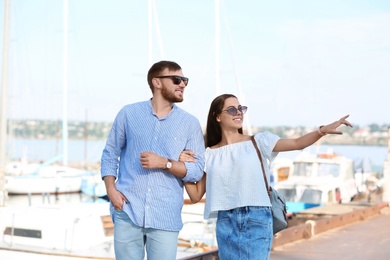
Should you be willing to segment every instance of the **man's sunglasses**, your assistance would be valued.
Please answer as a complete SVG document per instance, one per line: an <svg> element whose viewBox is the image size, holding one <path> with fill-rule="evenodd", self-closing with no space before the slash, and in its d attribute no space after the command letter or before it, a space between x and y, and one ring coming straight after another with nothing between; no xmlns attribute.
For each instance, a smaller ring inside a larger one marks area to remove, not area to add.
<svg viewBox="0 0 390 260"><path fill-rule="evenodd" d="M173 84L178 85L183 81L185 85L186 86L187 86L189 79L187 77L175 76L158 76L155 78L170 78L172 80Z"/></svg>
<svg viewBox="0 0 390 260"><path fill-rule="evenodd" d="M225 111L229 113L230 115L234 116L238 115L238 111L239 111L243 114L245 114L246 113L248 108L247 106L243 106L239 105L238 108L237 108L233 106L228 107L226 110L222 110L222 112Z"/></svg>

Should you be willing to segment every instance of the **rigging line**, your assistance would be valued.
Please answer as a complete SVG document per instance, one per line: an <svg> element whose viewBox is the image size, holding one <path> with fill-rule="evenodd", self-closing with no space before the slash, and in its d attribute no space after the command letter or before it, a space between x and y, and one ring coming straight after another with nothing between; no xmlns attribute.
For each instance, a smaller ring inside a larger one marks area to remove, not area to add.
<svg viewBox="0 0 390 260"><path fill-rule="evenodd" d="M234 74L236 83L236 86L239 93L239 98L243 104L246 104L246 101L244 93L243 93L241 85L239 76L237 72L237 68L236 65L234 52L230 30L230 28L227 17L225 9L225 7L222 0L222 7L223 11L222 14L224 23L227 33L228 42L233 69ZM250 116L248 112L247 112L245 116L246 127L247 129L248 135L252 135L252 126L250 122Z"/></svg>

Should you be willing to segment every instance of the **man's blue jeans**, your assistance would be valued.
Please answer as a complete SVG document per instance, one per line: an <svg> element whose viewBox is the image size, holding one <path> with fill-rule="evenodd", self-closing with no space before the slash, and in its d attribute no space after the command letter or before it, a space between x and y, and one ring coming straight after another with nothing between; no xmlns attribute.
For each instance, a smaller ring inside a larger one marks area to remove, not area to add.
<svg viewBox="0 0 390 260"><path fill-rule="evenodd" d="M114 245L116 260L143 260L145 257L145 246L146 248L147 260L176 260L178 237L179 232L159 230L158 229L144 228L139 227L133 224L128 215L123 210L119 210L114 212Z"/></svg>
<svg viewBox="0 0 390 260"><path fill-rule="evenodd" d="M270 207L265 207L249 206L247 207L242 207L224 211L219 211L217 220L216 233L220 260L252 260L269 259L272 246L273 233L272 226L272 213Z"/></svg>

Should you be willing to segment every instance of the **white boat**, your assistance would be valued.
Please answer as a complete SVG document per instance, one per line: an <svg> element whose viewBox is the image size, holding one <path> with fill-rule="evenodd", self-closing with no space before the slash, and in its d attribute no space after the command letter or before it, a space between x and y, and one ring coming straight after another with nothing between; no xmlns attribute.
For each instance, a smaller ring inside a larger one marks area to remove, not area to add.
<svg viewBox="0 0 390 260"><path fill-rule="evenodd" d="M111 247L112 239L105 223L104 216L108 214L108 207L106 203L93 203L89 204L73 204L57 206L50 205L46 206L14 207L6 207L0 208L0 230L3 239L0 242L1 248L10 250L30 252L39 252L44 254L63 255L107 257L112 256Z"/></svg>
<svg viewBox="0 0 390 260"><path fill-rule="evenodd" d="M50 165L38 169L37 171L29 174L15 175L17 174L5 174L5 190L10 194L32 194L55 193L73 193L81 191L81 186L82 178L87 172L81 169L64 166L54 165Z"/></svg>
<svg viewBox="0 0 390 260"><path fill-rule="evenodd" d="M46 255L51 255L54 260L56 256L73 258L100 259L115 259L113 247L113 225L109 212L108 202L88 203L57 205L43 205L26 207L14 206L0 208L0 230L2 239L0 241L0 250ZM215 223L203 220L203 203L184 206L182 216L184 227L179 233L177 259L189 259L205 252L209 252L216 249L214 245L215 238L214 234Z"/></svg>
<svg viewBox="0 0 390 260"><path fill-rule="evenodd" d="M347 158L331 152L317 155L302 153L294 159L292 169L287 180L275 184L275 188L285 197L287 202L288 212L295 212L303 210L307 208L333 203L341 203L350 202L357 195L358 191L354 175L354 165L353 160Z"/></svg>
<svg viewBox="0 0 390 260"><path fill-rule="evenodd" d="M91 171L87 174L86 174L82 177L81 184L81 192L86 195L92 197L97 198L101 198L107 196L107 194L105 184L103 180L102 179L100 172L96 171Z"/></svg>
<svg viewBox="0 0 390 260"><path fill-rule="evenodd" d="M293 164L293 160L288 158L278 157L270 164L271 174L270 181L270 185L273 186L277 183L285 180L288 179L290 173L292 169Z"/></svg>
<svg viewBox="0 0 390 260"><path fill-rule="evenodd" d="M12 161L6 164L5 169L5 174L8 175L15 175L19 176L21 175L30 174L37 170L40 166L40 164L38 163L29 163L25 161L21 160L19 161Z"/></svg>

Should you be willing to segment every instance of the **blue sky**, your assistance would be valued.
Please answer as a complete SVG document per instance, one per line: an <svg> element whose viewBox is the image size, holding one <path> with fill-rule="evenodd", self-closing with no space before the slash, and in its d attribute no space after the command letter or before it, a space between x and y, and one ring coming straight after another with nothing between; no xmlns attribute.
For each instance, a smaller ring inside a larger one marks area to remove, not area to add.
<svg viewBox="0 0 390 260"><path fill-rule="evenodd" d="M346 114L350 114L350 122L361 126L373 123L390 124L387 106L390 96L390 1L333 0L323 1L299 0L261 1L220 0L220 66L221 92L239 95L241 103L249 107L247 117L252 125L259 126L300 125L315 126L331 122ZM90 121L112 121L120 108L126 104L141 101L152 97L146 81L146 73L150 66L148 26L148 1L108 0L69 0L68 33L68 119L84 120L86 116ZM63 0L11 0L9 33L8 118L57 119L62 118L63 74ZM199 118L201 124L205 124L209 105L216 95L215 4L210 0L154 0L155 10L152 16L152 63L164 59L176 61L182 66L184 74L190 78L183 103L178 105ZM3 14L4 0L0 0L0 10ZM1 36L3 35L3 19L1 19Z"/></svg>

